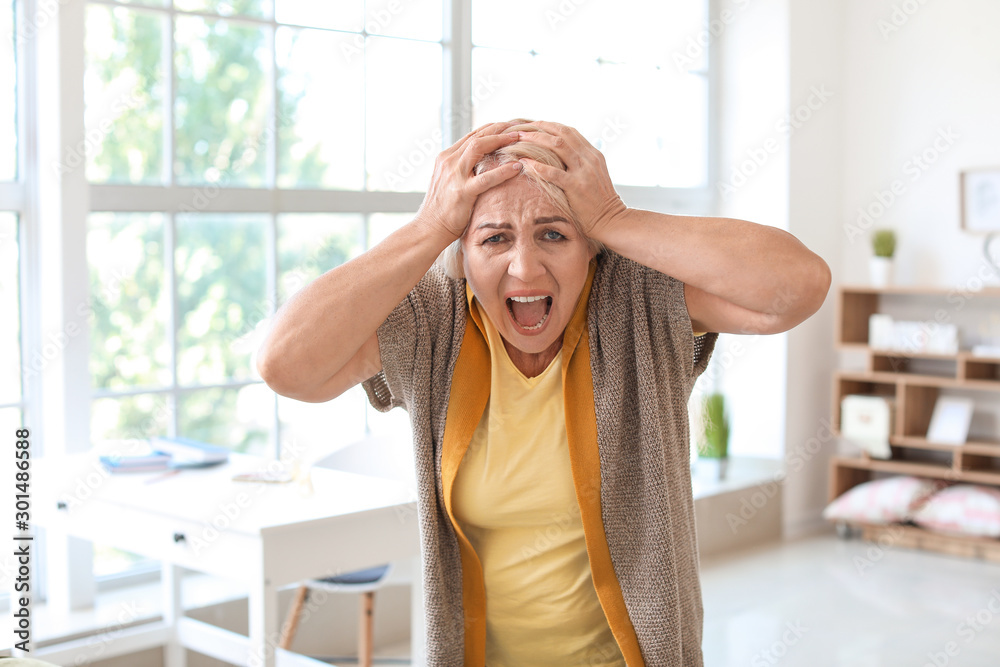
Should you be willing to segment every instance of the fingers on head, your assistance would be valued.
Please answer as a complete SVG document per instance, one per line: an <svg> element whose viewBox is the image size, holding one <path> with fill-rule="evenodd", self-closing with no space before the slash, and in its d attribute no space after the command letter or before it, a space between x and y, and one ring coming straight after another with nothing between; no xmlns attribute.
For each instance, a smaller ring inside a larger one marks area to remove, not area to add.
<svg viewBox="0 0 1000 667"><path fill-rule="evenodd" d="M471 160L473 164L479 161L482 157L518 140L518 135L514 133L488 135L474 138L469 142L463 155L464 159Z"/></svg>
<svg viewBox="0 0 1000 667"><path fill-rule="evenodd" d="M475 177L476 186L474 190L479 194L516 176L522 172L524 165L519 162L512 162L500 165L493 169L486 171Z"/></svg>
<svg viewBox="0 0 1000 667"><path fill-rule="evenodd" d="M563 186L567 174L564 170L541 163L529 158L522 158L521 161L524 165L524 169L532 173L542 180L552 183L558 186Z"/></svg>
<svg viewBox="0 0 1000 667"><path fill-rule="evenodd" d="M506 122L493 122L482 126L476 130L474 134L478 136L482 136L502 134L511 125Z"/></svg>

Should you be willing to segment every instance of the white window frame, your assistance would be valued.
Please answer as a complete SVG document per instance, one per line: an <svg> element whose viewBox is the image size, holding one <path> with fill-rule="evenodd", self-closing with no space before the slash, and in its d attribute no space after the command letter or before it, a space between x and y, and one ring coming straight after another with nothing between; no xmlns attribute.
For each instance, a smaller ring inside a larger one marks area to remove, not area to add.
<svg viewBox="0 0 1000 667"><path fill-rule="evenodd" d="M90 386L88 321L75 316L75 305L87 300L86 216L91 212L159 212L167 215L167 244L172 258L175 218L204 186L180 186L173 184L173 100L175 81L172 34L165 41L165 64L169 72L165 100L165 171L170 183L164 186L89 184L83 167L61 176L44 167L60 157L61 147L82 145L85 139L83 87L85 10L88 3L188 15L192 13L107 0L59 0L58 4L19 0L26 16L44 15L45 27L38 30L22 63L21 159L18 184L0 184L0 209L19 211L22 234L22 305L23 359L41 347L44 333L78 326L82 333L72 338L44 375L44 383L27 383L22 400L37 451L53 456L87 450L90 421L91 403L95 398L154 392L146 389L95 392ZM424 193L279 189L275 187L276 140L268 145L267 187L258 188L227 188L207 200L203 213L255 212L269 215L269 270L268 297L272 310L278 302L275 268L277 264L277 214L346 212L362 214L366 232L370 215L379 213L417 211ZM442 129L446 146L464 134L471 126L472 70L471 6L465 0L444 0ZM709 81L708 166L705 187L693 189L615 186L629 206L673 213L714 214L718 205L713 186L718 167L718 94L717 47L714 40L710 49ZM49 603L66 610L93 604L95 589L90 543L68 538L49 550L49 560L40 567L42 585L49 569ZM172 386L158 390L175 398L187 388L176 385L176 363L172 363ZM272 433L275 454L281 439L276 400ZM278 26L274 20L222 17L226 20ZM273 94L268 126L274 136L277 96ZM708 15L714 16L720 0L708 0ZM167 267L170 290L174 290L172 262ZM249 381L212 385L219 387L240 387ZM171 433L176 430L177 410L172 410ZM272 91L277 70L272 56ZM170 322L172 339L176 341L176 323Z"/></svg>

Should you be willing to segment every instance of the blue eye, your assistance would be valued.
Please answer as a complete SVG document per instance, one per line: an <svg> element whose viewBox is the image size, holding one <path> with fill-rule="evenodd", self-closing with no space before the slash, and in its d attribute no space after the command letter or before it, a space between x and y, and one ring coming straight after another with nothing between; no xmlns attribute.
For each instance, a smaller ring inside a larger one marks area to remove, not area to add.
<svg viewBox="0 0 1000 667"><path fill-rule="evenodd" d="M501 234L497 234L492 236L485 239L484 243L497 243L501 242L503 238Z"/></svg>
<svg viewBox="0 0 1000 667"><path fill-rule="evenodd" d="M565 238L565 236L558 232L554 230L549 230L545 232L544 237L545 239L554 241L561 240Z"/></svg>

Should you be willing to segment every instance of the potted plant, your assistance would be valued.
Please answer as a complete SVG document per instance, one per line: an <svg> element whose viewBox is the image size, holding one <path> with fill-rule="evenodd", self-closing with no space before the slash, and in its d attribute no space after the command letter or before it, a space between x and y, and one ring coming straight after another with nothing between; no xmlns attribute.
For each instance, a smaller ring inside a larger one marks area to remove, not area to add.
<svg viewBox="0 0 1000 667"><path fill-rule="evenodd" d="M882 287L890 285L893 281L894 264L893 259L896 246L896 236L894 231L890 229L881 229L875 231L872 237L872 243L873 255L870 259L870 275L873 286Z"/></svg>
<svg viewBox="0 0 1000 667"><path fill-rule="evenodd" d="M730 425L725 396L717 391L704 396L701 405L701 427L697 434L699 459L713 459L717 461L719 481L725 479L728 465L728 447L730 431Z"/></svg>

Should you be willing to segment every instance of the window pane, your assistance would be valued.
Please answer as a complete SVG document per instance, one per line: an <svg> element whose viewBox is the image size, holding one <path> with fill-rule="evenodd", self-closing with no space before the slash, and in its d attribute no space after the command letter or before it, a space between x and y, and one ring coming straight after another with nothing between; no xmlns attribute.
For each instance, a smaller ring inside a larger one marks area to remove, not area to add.
<svg viewBox="0 0 1000 667"><path fill-rule="evenodd" d="M272 10L272 0L174 0L174 7L179 10L215 13L223 16L244 15L256 17L270 17Z"/></svg>
<svg viewBox="0 0 1000 667"><path fill-rule="evenodd" d="M333 400L323 403L307 403L278 396L279 417L281 425L281 457L305 465L311 464L340 447L363 438L365 433L366 406L367 400L363 389L359 384Z"/></svg>
<svg viewBox="0 0 1000 667"><path fill-rule="evenodd" d="M276 33L279 107L279 132L278 187L319 187L360 190L364 184L364 74L364 38L358 34L344 34L325 31L279 28Z"/></svg>
<svg viewBox="0 0 1000 667"><path fill-rule="evenodd" d="M105 544L93 543L94 558L93 571L95 576L99 577L122 573L142 565L152 566L159 562L131 552L125 551Z"/></svg>
<svg viewBox="0 0 1000 667"><path fill-rule="evenodd" d="M344 263L362 252L362 216L357 214L285 214L278 217L278 285L280 302L284 302L293 294L328 270Z"/></svg>
<svg viewBox="0 0 1000 667"><path fill-rule="evenodd" d="M105 450L123 455L138 454L142 452L142 441L150 437L169 434L171 418L171 410L168 398L165 394L142 394L117 398L106 398L96 399L92 402L91 417L91 442Z"/></svg>
<svg viewBox="0 0 1000 667"><path fill-rule="evenodd" d="M27 427L30 431L31 426L24 423L22 416L21 410L17 408L5 408L0 410L0 432L6 436L15 432L18 428ZM32 452L33 456L37 452Z"/></svg>
<svg viewBox="0 0 1000 667"><path fill-rule="evenodd" d="M0 312L3 316L0 320L0 403L13 403L21 400L21 357L20 334L19 265L18 227L16 214L0 211ZM41 359L35 368L29 365L35 372L41 374Z"/></svg>
<svg viewBox="0 0 1000 667"><path fill-rule="evenodd" d="M182 393L178 401L179 435L214 444L230 447L236 451L258 455L270 455L273 451L270 444L274 418L274 394L262 383L235 389L215 388Z"/></svg>
<svg viewBox="0 0 1000 667"><path fill-rule="evenodd" d="M372 248L398 229L413 220L416 214L417 213L377 213L370 215L369 220L368 231L367 248Z"/></svg>
<svg viewBox="0 0 1000 667"><path fill-rule="evenodd" d="M0 36L4 37L0 42L0 181L10 181L15 179L17 172L16 81L16 71L15 44L13 2L0 3Z"/></svg>
<svg viewBox="0 0 1000 667"><path fill-rule="evenodd" d="M708 114L707 49L699 46L707 21L708 2L650 3L642 0L602 3L543 5L524 0L501 4L475 0L473 4L473 42L481 47L473 50L473 82L488 81L473 98L474 126L518 116L551 120L575 126L605 154L613 181L628 186L704 187L707 181L707 120Z"/></svg>
<svg viewBox="0 0 1000 667"><path fill-rule="evenodd" d="M178 16L175 22L177 94L175 106L176 130L176 152L175 169L179 183L218 183L222 185L260 186L265 184L265 176L268 134L267 121L270 98L269 77L271 54L265 29L221 20L209 20L193 16Z"/></svg>
<svg viewBox="0 0 1000 667"><path fill-rule="evenodd" d="M511 0L502 4L485 0L472 0L473 44L481 46L591 59L601 58L607 61L675 65L675 52L690 58L699 54L684 54L689 39L694 39L696 46L707 23L708 0L652 3L647 0L618 0L612 3L582 3L578 2L538 3L531 0ZM703 59L697 64L703 68Z"/></svg>
<svg viewBox="0 0 1000 667"><path fill-rule="evenodd" d="M88 218L87 253L90 267L91 343L91 370L93 387L105 389L116 389L140 386L164 386L170 384L170 353L167 325L169 320L170 292L166 280L164 238L164 215L157 213L95 213Z"/></svg>
<svg viewBox="0 0 1000 667"><path fill-rule="evenodd" d="M440 41L442 37L443 19L442 0L407 0L403 2L396 0L367 0L366 5L365 30L370 34L434 41Z"/></svg>
<svg viewBox="0 0 1000 667"><path fill-rule="evenodd" d="M385 38L371 37L366 42L367 87L366 118L366 163L368 188L373 190L422 191L427 188L436 156L442 149L441 111L442 81L442 58L440 45Z"/></svg>
<svg viewBox="0 0 1000 667"><path fill-rule="evenodd" d="M601 128L592 127L589 136L600 141L607 160L609 171L617 183L640 186L701 187L707 183L708 135L708 85L705 76L678 72L674 67L607 65L598 68L598 88L606 93L608 101L629 100L627 105L605 102L595 107L602 122Z"/></svg>
<svg viewBox="0 0 1000 667"><path fill-rule="evenodd" d="M73 170L80 165L86 152L88 178L95 182L156 183L163 182L163 93L164 70L161 54L165 16L100 5L87 5L86 43L85 106L86 140L83 146L66 148L62 157L63 169Z"/></svg>
<svg viewBox="0 0 1000 667"><path fill-rule="evenodd" d="M481 88L485 93L473 96L473 128L487 123L519 118L551 120L570 125L592 117L592 110L582 100L591 96L592 84L586 81L588 75L592 75L598 67L596 61L563 61L541 58L525 52L480 48L474 48L472 54L473 80L491 82L490 86ZM559 95L551 95L552 81L559 81ZM552 65L566 65L569 69L562 71ZM586 82L582 88L580 78Z"/></svg>
<svg viewBox="0 0 1000 667"><path fill-rule="evenodd" d="M497 93L473 98L473 125L519 117L555 120L575 127L606 155L610 174L616 183L639 186L702 187L707 179L707 79L701 75L678 72L674 67L601 63L597 61L481 48L473 50L473 77L496 83ZM550 95L554 80L559 82L560 95Z"/></svg>
<svg viewBox="0 0 1000 667"><path fill-rule="evenodd" d="M246 343L256 323L268 316L270 311L266 291L266 254L265 233L268 217L261 215L224 215L193 214L177 216L175 265L179 313L178 352L178 382L183 385L208 384L256 377L250 363L252 348Z"/></svg>
<svg viewBox="0 0 1000 667"><path fill-rule="evenodd" d="M316 2L316 0L275 0L275 18L277 22L296 25L360 33L364 25L364 0L338 0L334 2ZM363 44L363 37L357 44L359 49Z"/></svg>
<svg viewBox="0 0 1000 667"><path fill-rule="evenodd" d="M547 21L546 13L551 18L554 7L548 3L539 3L535 0L509 0L500 4L489 0L472 0L472 38L475 45L528 51L544 44L553 29Z"/></svg>

